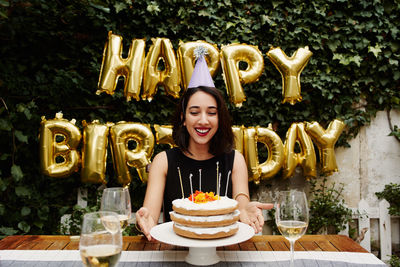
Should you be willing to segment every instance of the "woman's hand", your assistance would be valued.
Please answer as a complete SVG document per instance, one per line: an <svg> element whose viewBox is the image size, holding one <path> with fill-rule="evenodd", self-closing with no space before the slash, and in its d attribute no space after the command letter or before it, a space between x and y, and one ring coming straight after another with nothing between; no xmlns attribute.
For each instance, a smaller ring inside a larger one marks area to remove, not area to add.
<svg viewBox="0 0 400 267"><path fill-rule="evenodd" d="M136 213L136 223L137 225L148 240L151 241L152 239L150 232L151 228L156 225L148 209L144 207L141 207Z"/></svg>
<svg viewBox="0 0 400 267"><path fill-rule="evenodd" d="M266 203L262 203L253 201L249 202L243 210L240 210L240 221L249 225L254 229L255 233L258 233L262 231L262 229L264 222L264 218L262 214L262 210L265 209L271 209L273 208L273 204Z"/></svg>

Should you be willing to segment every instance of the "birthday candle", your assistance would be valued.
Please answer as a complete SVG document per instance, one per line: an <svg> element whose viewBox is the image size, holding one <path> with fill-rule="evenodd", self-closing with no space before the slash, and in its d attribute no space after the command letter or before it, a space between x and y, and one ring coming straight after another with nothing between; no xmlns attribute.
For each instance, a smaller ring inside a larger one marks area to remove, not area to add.
<svg viewBox="0 0 400 267"><path fill-rule="evenodd" d="M218 200L220 197L220 193L221 179L221 173L219 173L218 186Z"/></svg>
<svg viewBox="0 0 400 267"><path fill-rule="evenodd" d="M181 168L177 167L179 176L181 189L182 195L182 199L184 199L184 192L183 187L181 174L180 169Z"/></svg>
<svg viewBox="0 0 400 267"><path fill-rule="evenodd" d="M189 177L191 190L192 202L194 201L193 191L192 182L192 175L191 172Z"/></svg>
<svg viewBox="0 0 400 267"><path fill-rule="evenodd" d="M201 188L201 171L203 170L199 169L199 190L202 191Z"/></svg>
<svg viewBox="0 0 400 267"><path fill-rule="evenodd" d="M231 172L231 171L230 169L227 175L227 181L226 185L225 196L227 196L227 193L229 184L229 180Z"/></svg>
<svg viewBox="0 0 400 267"><path fill-rule="evenodd" d="M218 186L219 172L219 161L217 161L216 164L217 165L216 168L217 173L215 174L217 174L216 177L217 181L215 182L217 182L216 186L217 184L216 192L218 192Z"/></svg>

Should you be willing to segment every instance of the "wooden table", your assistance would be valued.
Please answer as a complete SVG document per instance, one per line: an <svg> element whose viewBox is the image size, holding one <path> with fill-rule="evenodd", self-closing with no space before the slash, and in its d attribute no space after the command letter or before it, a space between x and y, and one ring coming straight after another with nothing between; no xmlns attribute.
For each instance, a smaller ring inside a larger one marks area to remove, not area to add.
<svg viewBox="0 0 400 267"><path fill-rule="evenodd" d="M289 244L284 237L280 236L265 235L263 236L255 236L247 241L233 245L214 248L214 256L210 257L210 252L203 253L198 251L194 252L185 247L169 245L156 241L148 241L142 236L126 236L123 240L123 250L120 260L121 266L165 266L186 266L188 262L194 264L200 263L203 265L206 259L212 259L210 264L218 263L214 266L225 266L236 265L248 267L258 264L265 266L285 266L290 262ZM79 236L73 236L28 235L24 236L9 236L0 241L0 252L1 264L10 267L28 266L65 267L74 267L80 265L81 259L79 248ZM366 263L370 267L385 267L385 264L347 236L339 235L306 235L297 241L295 247L296 252L295 261L300 266L319 266L323 265L338 266L365 267Z"/></svg>
<svg viewBox="0 0 400 267"><path fill-rule="evenodd" d="M0 241L0 250L79 250L79 237L42 235L26 235L24 236L8 236ZM295 243L295 251L323 251L346 252L356 252L369 253L365 249L348 237L343 235L305 235ZM222 247L218 247L217 250L246 251L289 251L289 243L284 237L277 235L264 235L262 236L255 236L247 241L238 244ZM169 250L187 250L186 247L173 246L155 241L148 241L142 236L125 236L123 239L123 249L126 251L146 251Z"/></svg>

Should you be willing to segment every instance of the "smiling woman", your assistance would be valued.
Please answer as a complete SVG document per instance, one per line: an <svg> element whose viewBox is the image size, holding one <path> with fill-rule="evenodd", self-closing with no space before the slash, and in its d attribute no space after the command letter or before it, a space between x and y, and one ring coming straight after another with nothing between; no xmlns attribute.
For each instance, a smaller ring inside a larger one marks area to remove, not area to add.
<svg viewBox="0 0 400 267"><path fill-rule="evenodd" d="M157 223L161 209L163 207L164 221L170 221L170 213L172 209L172 201L179 198L184 198L195 190L221 193L230 198L235 194L240 214L240 220L254 228L255 232L261 231L264 220L261 210L271 208L272 205L249 201L249 195L247 169L244 157L237 151L233 150L234 137L229 113L221 93L215 88L203 54L200 53L188 88L181 98L175 114L175 119L173 123L173 138L177 147L157 154L153 160L150 170L146 194L143 206L136 213L137 224L150 241L150 231Z"/></svg>
<svg viewBox="0 0 400 267"><path fill-rule="evenodd" d="M190 151L197 145L207 144L214 136L218 128L218 118L217 105L215 100L212 96L207 93L200 91L198 91L191 97L188 103L188 106L185 112L185 120L183 124L191 137L193 137L189 139L189 146L187 152L193 155ZM208 148L206 152L208 153Z"/></svg>
<svg viewBox="0 0 400 267"><path fill-rule="evenodd" d="M189 88L181 99L181 103L178 106L173 124L173 138L175 142L183 151L191 153L188 149L190 144L191 137L202 136L207 136L212 145L208 146L210 154L219 154L223 152L228 152L232 149L234 138L231 128L231 119L222 96L214 87L199 86L194 88ZM191 136L190 132L194 126L196 135L192 135ZM195 123L197 125L191 125Z"/></svg>

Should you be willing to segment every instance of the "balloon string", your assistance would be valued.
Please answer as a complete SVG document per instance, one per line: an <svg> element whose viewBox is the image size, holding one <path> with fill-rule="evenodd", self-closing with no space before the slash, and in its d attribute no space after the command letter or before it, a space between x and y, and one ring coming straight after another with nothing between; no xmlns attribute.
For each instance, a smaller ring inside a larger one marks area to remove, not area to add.
<svg viewBox="0 0 400 267"><path fill-rule="evenodd" d="M182 181L181 172L179 167L177 167L179 176L181 189L182 195L182 199L184 199L184 193Z"/></svg>
<svg viewBox="0 0 400 267"><path fill-rule="evenodd" d="M227 175L227 181L226 185L225 196L227 196L227 193L229 185L229 180L231 172L231 171L230 169Z"/></svg>

